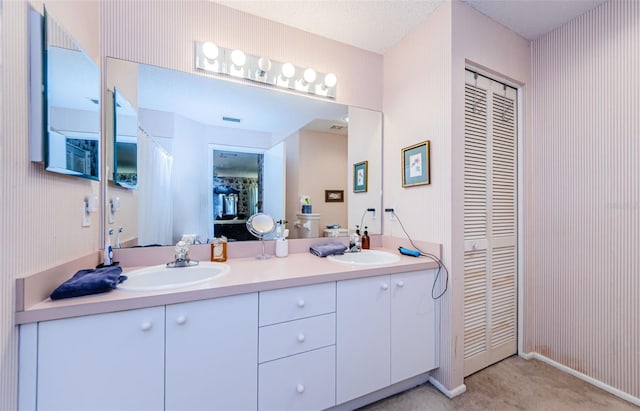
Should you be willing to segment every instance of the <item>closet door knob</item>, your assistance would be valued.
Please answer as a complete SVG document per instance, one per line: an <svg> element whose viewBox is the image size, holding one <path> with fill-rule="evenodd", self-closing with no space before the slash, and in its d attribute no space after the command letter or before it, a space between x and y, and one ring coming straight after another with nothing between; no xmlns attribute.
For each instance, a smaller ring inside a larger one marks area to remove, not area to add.
<svg viewBox="0 0 640 411"><path fill-rule="evenodd" d="M381 283L381 289L384 290L388 290L389 286L387 283L383 283L382 285Z"/></svg>
<svg viewBox="0 0 640 411"><path fill-rule="evenodd" d="M305 341L305 337L304 334L300 333L297 337L297 340L301 343Z"/></svg>
<svg viewBox="0 0 640 411"><path fill-rule="evenodd" d="M397 286L401 288L405 286L403 285L405 285L403 281L399 281L397 284Z"/></svg>
<svg viewBox="0 0 640 411"><path fill-rule="evenodd" d="M176 321L178 325L184 325L187 321L187 320L186 316L182 315L181 315L177 317Z"/></svg>
<svg viewBox="0 0 640 411"><path fill-rule="evenodd" d="M303 393L305 389L304 385L302 384L298 384L297 387L297 392L299 393Z"/></svg>
<svg viewBox="0 0 640 411"><path fill-rule="evenodd" d="M144 322L143 322L140 327L142 331L147 331L151 330L152 326L152 323L148 321Z"/></svg>
<svg viewBox="0 0 640 411"><path fill-rule="evenodd" d="M297 304L299 306L297 307L303 308L305 306L305 302L304 299L300 299Z"/></svg>

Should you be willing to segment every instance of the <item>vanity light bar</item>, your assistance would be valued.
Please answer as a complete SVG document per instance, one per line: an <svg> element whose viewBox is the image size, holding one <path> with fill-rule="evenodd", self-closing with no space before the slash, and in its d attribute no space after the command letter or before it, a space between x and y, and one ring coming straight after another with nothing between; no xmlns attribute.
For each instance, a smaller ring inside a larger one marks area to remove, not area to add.
<svg viewBox="0 0 640 411"><path fill-rule="evenodd" d="M218 46L211 42L205 42L195 41L195 63L196 69L250 80L283 88L335 99L337 86L337 77L332 73L320 73L311 68L298 67L290 63L285 63L274 61L266 57L260 57L247 54L238 49L233 50Z"/></svg>

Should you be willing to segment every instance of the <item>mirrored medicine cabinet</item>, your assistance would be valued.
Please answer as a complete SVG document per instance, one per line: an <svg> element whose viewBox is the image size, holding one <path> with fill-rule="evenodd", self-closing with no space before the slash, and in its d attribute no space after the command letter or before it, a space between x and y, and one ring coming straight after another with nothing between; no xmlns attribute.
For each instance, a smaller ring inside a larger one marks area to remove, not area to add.
<svg viewBox="0 0 640 411"><path fill-rule="evenodd" d="M47 171L96 180L100 179L100 72L97 66L78 45L76 41L45 8L44 23L43 76L44 92L44 102L43 121L45 125L44 142L44 163Z"/></svg>

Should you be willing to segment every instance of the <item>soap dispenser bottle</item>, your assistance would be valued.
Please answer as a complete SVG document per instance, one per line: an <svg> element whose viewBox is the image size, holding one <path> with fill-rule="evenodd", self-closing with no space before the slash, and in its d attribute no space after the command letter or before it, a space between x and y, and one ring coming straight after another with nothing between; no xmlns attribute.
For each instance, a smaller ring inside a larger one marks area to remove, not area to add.
<svg viewBox="0 0 640 411"><path fill-rule="evenodd" d="M367 231L368 227L366 226L365 225L364 231L361 242L361 245L362 249L370 249L370 238Z"/></svg>
<svg viewBox="0 0 640 411"><path fill-rule="evenodd" d="M289 234L289 230L284 228L285 221L279 220L277 230L277 235L275 247L275 253L276 257L288 257L288 242L287 238Z"/></svg>

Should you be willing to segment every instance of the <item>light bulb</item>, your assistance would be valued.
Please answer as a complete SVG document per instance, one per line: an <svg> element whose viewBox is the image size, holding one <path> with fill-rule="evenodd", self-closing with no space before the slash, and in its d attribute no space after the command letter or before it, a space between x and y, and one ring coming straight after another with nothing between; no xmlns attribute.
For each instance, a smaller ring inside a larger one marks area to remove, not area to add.
<svg viewBox="0 0 640 411"><path fill-rule="evenodd" d="M244 52L238 49L235 50L231 52L231 60L234 65L234 66L239 67L238 68L243 66L246 62L246 56Z"/></svg>
<svg viewBox="0 0 640 411"><path fill-rule="evenodd" d="M207 59L212 61L216 59L217 58L219 54L219 50L217 46L213 43L211 42L206 42L202 44L202 51L204 55Z"/></svg>
<svg viewBox="0 0 640 411"><path fill-rule="evenodd" d="M315 82L317 75L315 70L311 68L307 68L304 72L303 75L304 81L308 83L312 83Z"/></svg>
<svg viewBox="0 0 640 411"><path fill-rule="evenodd" d="M323 83L324 87L329 88L335 87L337 83L337 78L335 74L331 73L327 73L325 76Z"/></svg>
<svg viewBox="0 0 640 411"><path fill-rule="evenodd" d="M295 67L290 63L285 63L282 67L282 74L285 78L289 79L293 77L295 74Z"/></svg>
<svg viewBox="0 0 640 411"><path fill-rule="evenodd" d="M261 72L266 72L271 70L272 64L271 60L270 59L265 57L261 57L258 61L258 67Z"/></svg>

